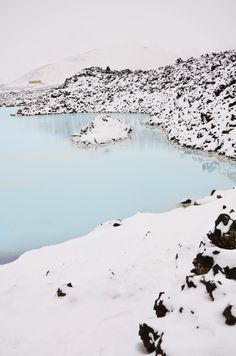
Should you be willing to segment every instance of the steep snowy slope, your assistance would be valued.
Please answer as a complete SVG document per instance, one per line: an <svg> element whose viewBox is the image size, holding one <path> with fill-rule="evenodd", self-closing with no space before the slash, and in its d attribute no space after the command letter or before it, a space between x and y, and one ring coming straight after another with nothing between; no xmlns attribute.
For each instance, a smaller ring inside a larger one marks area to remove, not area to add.
<svg viewBox="0 0 236 356"><path fill-rule="evenodd" d="M34 86L28 82L33 81L41 81L43 85L57 85L62 83L66 78L87 67L96 66L106 67L109 66L113 69L123 69L127 68L132 69L151 69L171 63L175 58L174 54L172 54L163 50L156 50L146 47L120 47L122 48L98 49L90 51L75 57L68 58L55 63L49 64L34 70L28 73L11 83L10 87L17 87Z"/></svg>

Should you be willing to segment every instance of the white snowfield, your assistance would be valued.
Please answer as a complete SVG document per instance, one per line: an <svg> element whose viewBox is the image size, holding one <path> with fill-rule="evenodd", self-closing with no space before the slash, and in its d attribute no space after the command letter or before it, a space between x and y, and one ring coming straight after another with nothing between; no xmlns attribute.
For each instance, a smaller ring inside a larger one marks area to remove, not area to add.
<svg viewBox="0 0 236 356"><path fill-rule="evenodd" d="M36 69L28 73L8 85L13 88L18 87L31 87L35 85L29 83L31 81L40 80L41 84L35 86L52 85L59 85L63 83L65 79L87 67L98 66L105 67L110 66L114 69L123 69L128 68L133 69L153 69L163 65L169 64L177 58L173 53L160 49L154 49L147 47L116 47L118 48L95 49L82 54L76 57L72 57L64 59L58 62L49 64Z"/></svg>
<svg viewBox="0 0 236 356"><path fill-rule="evenodd" d="M216 192L210 197L197 201L198 205L194 205L160 214L139 213L122 221L116 220L108 222L98 227L85 237L72 240L65 243L28 252L12 263L0 266L0 354L4 356L21 356L25 355L44 356L136 356L147 354L138 335L139 323L146 323L150 329L147 336L149 342L153 338L154 349L160 340L159 350L161 355L186 356L219 356L236 354L235 334L236 308L235 296L236 290L235 272L236 249L229 250L214 246L206 236L210 230L214 230L216 218L223 212L226 220L230 218L230 223L224 220L216 224L219 230L222 226L231 225L236 216L232 209L236 210L236 190ZM198 253L209 256L215 267L202 276L189 271L193 268L192 262ZM156 318L153 306L160 292L165 292L160 299L168 311L165 316ZM210 280L210 288L207 292L207 284ZM155 341L156 333L161 336Z"/></svg>
<svg viewBox="0 0 236 356"><path fill-rule="evenodd" d="M137 70L133 71L129 70L115 71L95 67L86 69L65 80L64 84L48 93L35 98L25 98L26 105L17 111L19 115L30 115L87 112L95 112L146 113L152 117L146 124L154 127L159 126L163 128L169 138L183 146L217 153L232 158L236 159L236 50L222 52L203 55L199 59L190 58L185 61L178 59L174 65L170 65L154 70L143 71Z"/></svg>
<svg viewBox="0 0 236 356"><path fill-rule="evenodd" d="M125 124L116 119L114 119L107 115L101 115L97 117L84 128L83 128L78 135L72 135L72 141L80 145L87 146L94 146L117 142L118 141L122 141L131 137L132 129Z"/></svg>

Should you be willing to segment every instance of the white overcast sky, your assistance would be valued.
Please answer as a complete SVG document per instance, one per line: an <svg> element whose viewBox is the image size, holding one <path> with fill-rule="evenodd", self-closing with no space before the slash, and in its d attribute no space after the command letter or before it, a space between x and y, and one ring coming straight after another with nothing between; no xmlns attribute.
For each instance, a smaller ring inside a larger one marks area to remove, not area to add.
<svg viewBox="0 0 236 356"><path fill-rule="evenodd" d="M145 46L170 50L178 54L196 54L211 51L236 48L236 0L0 0L0 42L1 46L0 61L0 83L13 80L30 70L65 57L77 55L85 51L97 48L124 46Z"/></svg>

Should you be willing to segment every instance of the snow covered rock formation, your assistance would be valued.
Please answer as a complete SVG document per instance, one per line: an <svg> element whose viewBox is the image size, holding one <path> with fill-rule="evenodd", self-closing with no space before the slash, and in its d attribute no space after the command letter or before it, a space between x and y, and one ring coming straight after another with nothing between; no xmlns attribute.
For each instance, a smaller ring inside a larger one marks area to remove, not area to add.
<svg viewBox="0 0 236 356"><path fill-rule="evenodd" d="M123 123L118 120L114 119L107 115L100 115L91 122L85 128L81 130L79 134L72 137L72 141L81 145L88 146L101 145L109 143L113 143L119 141L125 140L125 139L129 138L132 131L132 129Z"/></svg>
<svg viewBox="0 0 236 356"><path fill-rule="evenodd" d="M236 265L235 261L236 241L236 215L234 210L223 205L223 211L216 220L213 230L200 242L198 252L192 263L194 268L185 275L186 269L181 271L183 275L182 283L175 284L166 292L160 291L153 308L156 314L156 318L139 325L139 334L147 351L164 356L170 355L181 356L186 354L199 355L220 355L235 353L236 349L233 342L234 325L236 327L236 304L234 296L236 292ZM176 269L182 269L184 256L183 247L180 243L179 250L175 257L176 263Z"/></svg>
<svg viewBox="0 0 236 356"><path fill-rule="evenodd" d="M108 66L105 70L97 67L88 68L65 80L64 84L48 93L28 102L28 105L18 111L18 115L57 114L61 113L94 112L145 113L152 116L147 124L151 126L161 126L165 131L169 139L174 141L185 147L200 149L221 154L236 159L236 50L222 52L203 55L198 59L190 58L185 61L178 59L175 64L162 67L156 70L132 70L111 71Z"/></svg>

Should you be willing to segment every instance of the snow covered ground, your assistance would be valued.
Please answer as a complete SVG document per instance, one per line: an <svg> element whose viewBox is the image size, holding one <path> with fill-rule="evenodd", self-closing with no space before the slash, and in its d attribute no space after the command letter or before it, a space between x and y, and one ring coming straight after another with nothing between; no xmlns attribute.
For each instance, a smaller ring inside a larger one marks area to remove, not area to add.
<svg viewBox="0 0 236 356"><path fill-rule="evenodd" d="M151 119L146 123L151 126L161 126L169 138L183 146L217 153L232 158L236 157L236 66L236 50L203 55L198 59L190 58L185 61L178 59L175 64L166 66L155 70L142 71L138 70L133 71L129 70L113 71L109 68L103 69L95 67L86 69L65 80L64 84L44 95L25 100L26 106L18 110L18 115L30 115L87 112L118 112L145 113L151 115Z"/></svg>
<svg viewBox="0 0 236 356"><path fill-rule="evenodd" d="M92 146L101 145L109 143L113 143L127 139L131 136L132 129L125 124L120 121L121 120L114 119L107 115L101 115L97 117L84 128L80 132L79 134L72 137L72 141L80 145L88 146Z"/></svg>
<svg viewBox="0 0 236 356"><path fill-rule="evenodd" d="M235 214L232 209L236 210L236 190L212 192L211 196L201 199L187 208L181 207L167 213L157 214L139 213L122 221L116 220L105 223L83 238L75 239L62 244L27 252L13 263L0 266L0 354L6 356L34 355L39 356L65 355L72 356L135 356L147 353L138 335L140 323L143 327L142 336L150 347L150 339L162 335L155 344L154 350L160 340L159 351L161 355L186 356L215 356L232 355L236 354L235 335L236 306L235 301L236 286L235 281L235 249L223 249L212 244L206 235L210 230L215 232L209 236L217 244L231 236L231 242L235 241ZM154 302L158 297L160 292L165 292L155 304L155 311L153 310ZM222 232L222 236L216 234L215 226ZM204 253L196 258L193 266L192 262L198 253ZM223 212L223 218L215 219ZM206 260L201 256L209 256Z"/></svg>

